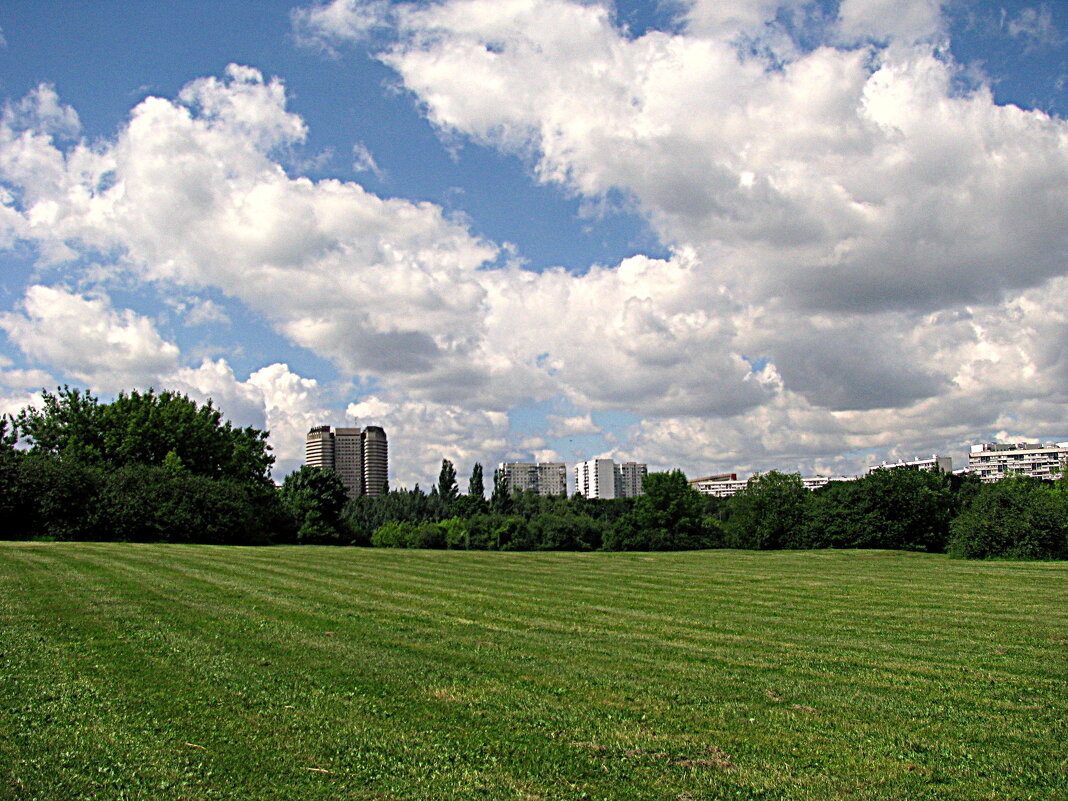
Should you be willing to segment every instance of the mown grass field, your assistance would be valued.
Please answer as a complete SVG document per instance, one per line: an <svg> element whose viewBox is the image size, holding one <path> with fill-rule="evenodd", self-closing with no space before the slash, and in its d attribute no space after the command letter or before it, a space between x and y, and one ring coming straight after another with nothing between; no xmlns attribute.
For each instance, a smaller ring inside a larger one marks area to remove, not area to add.
<svg viewBox="0 0 1068 801"><path fill-rule="evenodd" d="M1068 564L965 563L938 556L876 552L707 552L672 554L511 554L288 547L249 549L192 546L0 543L0 799L676 799L1068 799Z"/></svg>

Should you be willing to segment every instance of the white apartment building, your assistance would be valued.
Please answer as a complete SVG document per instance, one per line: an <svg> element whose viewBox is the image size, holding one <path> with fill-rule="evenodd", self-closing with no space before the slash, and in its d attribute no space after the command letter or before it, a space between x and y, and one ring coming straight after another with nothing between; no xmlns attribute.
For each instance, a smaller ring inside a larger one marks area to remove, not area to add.
<svg viewBox="0 0 1068 801"><path fill-rule="evenodd" d="M1044 479L1056 479L1062 477L1064 464L1068 457L1068 441L1055 443L985 443L972 446L968 459L968 470L978 475L983 482L990 483L1012 474L1019 474Z"/></svg>
<svg viewBox="0 0 1068 801"><path fill-rule="evenodd" d="M503 479L505 488L508 494L530 490L539 495L543 496L567 494L567 486L566 465L562 463L501 462L498 466L498 473Z"/></svg>
<svg viewBox="0 0 1068 801"><path fill-rule="evenodd" d="M929 457L919 458L908 461L886 462L868 467L868 473L884 469L914 469L926 471L932 471L938 469L947 474L951 474L953 470L951 457L933 454Z"/></svg>
<svg viewBox="0 0 1068 801"><path fill-rule="evenodd" d="M575 481L575 492L587 498L616 498L615 466L611 459L594 459L577 463L574 469Z"/></svg>
<svg viewBox="0 0 1068 801"><path fill-rule="evenodd" d="M689 481L690 485L703 494L719 497L731 497L747 486L750 479L738 479L736 474L730 473L699 478ZM802 477L802 484L805 489L812 491L835 481L853 481L856 477L838 476L814 476L812 477Z"/></svg>
<svg viewBox="0 0 1068 801"><path fill-rule="evenodd" d="M811 477L802 477L802 483L805 489L813 491L822 487L831 482L850 481L856 480L857 476L815 476Z"/></svg>
<svg viewBox="0 0 1068 801"><path fill-rule="evenodd" d="M648 472L646 463L627 462L617 466L611 459L591 459L577 464L574 469L576 492L588 498L598 498L607 499L627 497L636 497L643 494L642 483Z"/></svg>
<svg viewBox="0 0 1068 801"><path fill-rule="evenodd" d="M739 480L735 473L726 473L694 479L689 481L690 486L702 493L716 497L731 497L748 484L746 479Z"/></svg>

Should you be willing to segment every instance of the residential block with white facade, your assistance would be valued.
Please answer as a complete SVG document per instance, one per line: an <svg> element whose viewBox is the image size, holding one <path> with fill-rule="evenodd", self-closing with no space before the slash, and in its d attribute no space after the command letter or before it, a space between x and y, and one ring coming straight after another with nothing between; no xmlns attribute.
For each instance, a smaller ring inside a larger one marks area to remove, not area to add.
<svg viewBox="0 0 1068 801"><path fill-rule="evenodd" d="M1024 475L1044 479L1056 479L1062 477L1065 463L1068 458L1068 441L1055 443L985 443L972 446L968 458L968 470L978 475L983 482L990 483L1013 474Z"/></svg>
<svg viewBox="0 0 1068 801"><path fill-rule="evenodd" d="M716 497L731 497L747 486L750 479L738 479L736 474L730 473L699 478L690 481L690 486L702 493ZM813 491L831 482L840 481L853 481L856 477L838 476L814 476L810 477L801 477L803 488Z"/></svg>
<svg viewBox="0 0 1068 801"><path fill-rule="evenodd" d="M646 464L633 462L616 465L612 459L591 459L578 463L574 469L576 493L586 497L607 499L627 497L636 497L643 494L642 484L648 472Z"/></svg>
<svg viewBox="0 0 1068 801"><path fill-rule="evenodd" d="M932 471L936 469L948 474L953 472L953 466L952 457L933 455L929 457L917 458L908 461L884 462L867 468L869 473L879 470L888 469L914 469L926 471Z"/></svg>

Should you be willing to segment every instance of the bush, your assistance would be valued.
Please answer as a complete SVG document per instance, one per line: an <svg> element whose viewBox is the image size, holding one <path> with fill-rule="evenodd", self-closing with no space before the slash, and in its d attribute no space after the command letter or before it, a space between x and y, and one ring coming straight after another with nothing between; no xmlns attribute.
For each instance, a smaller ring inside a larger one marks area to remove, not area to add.
<svg viewBox="0 0 1068 801"><path fill-rule="evenodd" d="M45 456L28 455L11 460L7 468L7 480L16 497L6 504L13 514L5 526L11 537L17 539L90 540L114 538L106 525L102 525L99 512L99 503L103 478L102 471L78 462L61 460Z"/></svg>
<svg viewBox="0 0 1068 801"><path fill-rule="evenodd" d="M527 527L529 540L533 549L544 550L590 551L600 548L608 524L586 517L568 513L558 514L544 512L536 514L531 518Z"/></svg>
<svg viewBox="0 0 1068 801"><path fill-rule="evenodd" d="M371 545L378 547L431 549L443 549L450 546L447 537L450 527L444 524L435 522L425 522L419 523L404 521L391 521L377 528L371 536Z"/></svg>

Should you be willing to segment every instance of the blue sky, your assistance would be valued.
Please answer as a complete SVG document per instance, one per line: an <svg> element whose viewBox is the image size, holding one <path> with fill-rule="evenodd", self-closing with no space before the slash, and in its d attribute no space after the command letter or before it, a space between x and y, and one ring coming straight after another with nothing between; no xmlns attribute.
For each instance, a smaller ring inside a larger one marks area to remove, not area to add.
<svg viewBox="0 0 1068 801"><path fill-rule="evenodd" d="M0 200L0 401L8 412L33 402L37 390L69 381L108 396L127 387L166 386L213 399L236 420L270 428L282 475L300 463L304 430L313 423L377 422L391 434L394 485L431 481L443 456L459 466L517 458L573 460L603 454L697 474L771 469L852 474L873 461L935 451L961 459L969 443L997 438L1066 439L1068 192L1068 9L1060 3L904 0L579 3L572 0L443 0L434 4L340 1L329 3L7 3L0 10Z"/></svg>

